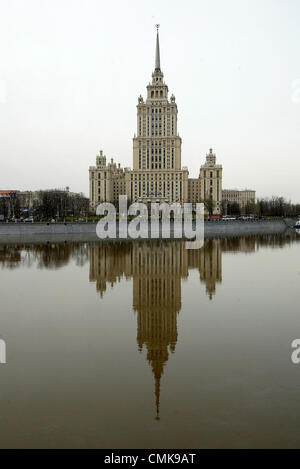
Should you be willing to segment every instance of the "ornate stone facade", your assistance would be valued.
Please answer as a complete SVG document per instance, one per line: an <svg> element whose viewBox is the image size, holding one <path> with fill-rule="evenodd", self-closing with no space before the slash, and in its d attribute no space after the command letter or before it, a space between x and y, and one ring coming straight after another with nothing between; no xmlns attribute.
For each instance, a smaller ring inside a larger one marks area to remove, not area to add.
<svg viewBox="0 0 300 469"><path fill-rule="evenodd" d="M126 173L130 171L128 168L123 169L120 165L115 163L113 159L107 164L105 154L104 156L101 150L96 158L96 166L89 168L89 190L90 206L91 210L95 210L98 204L105 202L109 202L114 204L118 204L119 195L126 195L126 182L125 177Z"/></svg>
<svg viewBox="0 0 300 469"><path fill-rule="evenodd" d="M222 204L222 166L216 164L216 156L211 148L209 152L206 156L206 160L205 164L201 166L199 177L198 179L188 179L188 201L193 203L200 202L206 202L207 206L211 205L212 212L216 215L221 214Z"/></svg>
<svg viewBox="0 0 300 469"><path fill-rule="evenodd" d="M106 158L101 151L97 157L96 166L90 168L90 206L93 211L100 202L117 203L119 195L127 195L130 202L166 202L171 203L202 202L207 199L212 199L215 214L219 214L221 209L222 185L222 167L216 164L216 158L211 149L206 158L206 163L200 167L199 179L188 179L188 167L181 167L181 146L182 142L177 129L177 120L178 110L174 94L168 97L168 87L164 81L164 76L161 70L160 58L159 34L157 30L155 65L151 83L147 86L147 97L145 102L142 96L138 97L137 112L137 132L133 139L133 171L127 168L123 169L114 163L106 164Z"/></svg>

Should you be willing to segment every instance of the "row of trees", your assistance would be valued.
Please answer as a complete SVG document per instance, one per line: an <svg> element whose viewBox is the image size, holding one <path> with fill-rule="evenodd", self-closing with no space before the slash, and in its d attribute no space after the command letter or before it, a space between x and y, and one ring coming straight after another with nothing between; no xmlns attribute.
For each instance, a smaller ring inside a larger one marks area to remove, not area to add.
<svg viewBox="0 0 300 469"><path fill-rule="evenodd" d="M248 203L245 207L241 208L237 202L230 203L226 201L222 201L221 209L222 215L227 215L239 217L243 215L248 216L252 215L259 218L264 217L295 217L300 216L300 204L292 204L291 201L287 201L282 197L273 196L272 198L263 198L259 199L254 203ZM209 216L213 216L215 210L216 204L212 198L208 198L203 201L205 209ZM128 206L132 203L128 198Z"/></svg>
<svg viewBox="0 0 300 469"><path fill-rule="evenodd" d="M300 204L293 204L282 197L273 196L272 198L263 198L257 199L256 203L248 203L242 210L238 203L227 203L223 202L222 205L223 213L229 215L237 216L246 215L254 215L257 217L296 217L300 215Z"/></svg>
<svg viewBox="0 0 300 469"><path fill-rule="evenodd" d="M69 216L84 216L88 214L89 208L89 199L85 197L83 193L74 195L66 191L49 190L47 191L40 191L37 199L33 203L32 214L39 219L44 218L53 218L57 217L61 218L65 218Z"/></svg>
<svg viewBox="0 0 300 469"><path fill-rule="evenodd" d="M6 218L14 218L18 219L22 217L31 215L38 219L60 218L84 216L88 215L89 209L89 199L85 197L83 193L77 194L71 194L67 191L55 190L48 190L44 191L40 191L36 194L33 201L29 202L27 201L21 202L19 197L0 198L0 215L2 215ZM23 207L24 204L30 206Z"/></svg>
<svg viewBox="0 0 300 469"><path fill-rule="evenodd" d="M19 217L20 215L20 201L18 197L10 196L12 197L1 197L0 200L0 216L1 214L4 218Z"/></svg>
<svg viewBox="0 0 300 469"><path fill-rule="evenodd" d="M82 194L71 194L67 191L55 190L49 190L45 191L39 191L33 202L28 213L39 219L48 218L65 218L69 216L75 217L88 215L89 209L89 199ZM282 197L277 197L273 196L272 198L265 198L257 199L256 203L249 203L242 210L238 203L234 203L222 202L222 211L223 215L239 216L244 215L253 215L257 217L295 217L300 215L300 204L293 204ZM18 197L12 197L10 198L0 198L0 215L4 215L4 217L12 217L19 218L24 214ZM205 208L210 216L214 213L215 203L211 198L204 201Z"/></svg>
<svg viewBox="0 0 300 469"><path fill-rule="evenodd" d="M270 199L258 199L256 205L256 212L258 216L268 216L291 217L295 217L300 215L300 204L292 204L291 201L287 201L282 197L273 197Z"/></svg>

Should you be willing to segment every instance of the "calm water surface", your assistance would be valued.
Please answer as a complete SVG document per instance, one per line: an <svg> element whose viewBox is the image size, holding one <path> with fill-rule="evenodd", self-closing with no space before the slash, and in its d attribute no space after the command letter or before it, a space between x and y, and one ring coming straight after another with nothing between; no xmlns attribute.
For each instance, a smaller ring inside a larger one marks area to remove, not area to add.
<svg viewBox="0 0 300 469"><path fill-rule="evenodd" d="M300 367L291 363L291 342L300 336L300 235L207 240L200 251L187 251L182 242L88 243L56 243L13 245L0 245L1 310L0 317L0 339L6 340L7 364L0 364L0 448L27 447L60 448L66 447L131 448L300 447Z"/></svg>

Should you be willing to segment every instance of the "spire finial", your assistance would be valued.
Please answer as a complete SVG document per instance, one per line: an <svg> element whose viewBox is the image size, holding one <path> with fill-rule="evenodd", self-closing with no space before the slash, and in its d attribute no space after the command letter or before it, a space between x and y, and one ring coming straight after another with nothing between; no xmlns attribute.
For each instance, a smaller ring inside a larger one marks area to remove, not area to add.
<svg viewBox="0 0 300 469"><path fill-rule="evenodd" d="M160 420L160 416L159 411L160 413L160 376L155 376L155 386L156 404L156 420Z"/></svg>
<svg viewBox="0 0 300 469"><path fill-rule="evenodd" d="M155 64L155 71L160 71L160 55L159 38L159 29L160 25L158 24L155 25L157 30L156 49Z"/></svg>

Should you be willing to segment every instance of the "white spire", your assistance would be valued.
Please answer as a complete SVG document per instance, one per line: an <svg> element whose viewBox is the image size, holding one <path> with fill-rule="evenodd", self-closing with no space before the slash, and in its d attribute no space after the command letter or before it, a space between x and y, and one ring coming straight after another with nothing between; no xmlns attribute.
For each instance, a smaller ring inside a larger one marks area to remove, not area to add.
<svg viewBox="0 0 300 469"><path fill-rule="evenodd" d="M156 25L157 31L156 47L155 64L155 71L160 71L160 55L159 38L159 29L160 25L158 24Z"/></svg>

